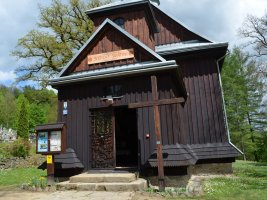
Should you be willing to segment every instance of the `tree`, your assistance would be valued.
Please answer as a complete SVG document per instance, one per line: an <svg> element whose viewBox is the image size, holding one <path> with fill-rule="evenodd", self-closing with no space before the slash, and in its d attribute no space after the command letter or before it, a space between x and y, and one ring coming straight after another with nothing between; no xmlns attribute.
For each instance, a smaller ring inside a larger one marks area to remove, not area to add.
<svg viewBox="0 0 267 200"><path fill-rule="evenodd" d="M2 126L8 128L12 128L14 129L16 125L16 114L15 116L16 108L15 97L11 89L5 88L7 89L3 89L2 92L0 90L0 126Z"/></svg>
<svg viewBox="0 0 267 200"><path fill-rule="evenodd" d="M45 111L41 104L40 106L36 104L31 104L29 107L29 129L30 133L35 133L35 129L36 125L44 124L46 122Z"/></svg>
<svg viewBox="0 0 267 200"><path fill-rule="evenodd" d="M246 154L244 138L246 134L246 128L245 117L247 112L246 105L246 100L245 83L246 83L244 74L243 65L247 62L247 58L244 57L241 52L239 48L234 48L232 52L227 56L223 66L222 77L223 86L225 97L225 102L226 106L227 114L232 141ZM245 154L244 155L244 159L246 159Z"/></svg>
<svg viewBox="0 0 267 200"><path fill-rule="evenodd" d="M254 55L255 56L259 58L266 58L267 54L267 13L262 17L257 17L249 14L243 24L242 28L239 29L239 34L244 38L248 39L248 41L245 46L251 46L255 52ZM267 62L262 59L262 63L259 65L257 70L260 76L259 78L263 79L265 82L265 89L267 89L267 80L266 82L267 76Z"/></svg>
<svg viewBox="0 0 267 200"><path fill-rule="evenodd" d="M17 132L18 137L24 139L28 139L29 137L29 122L28 111L26 105L26 101L27 100L23 99L21 104L20 109L18 121Z"/></svg>
<svg viewBox="0 0 267 200"><path fill-rule="evenodd" d="M244 159L260 161L260 154L262 143L264 140L264 131L266 128L266 114L262 113L261 105L263 93L263 84L260 79L258 79L257 63L247 54L243 52L238 48L234 48L230 54L227 57L224 64L222 75L223 86L224 90L227 113L232 140L244 153Z"/></svg>
<svg viewBox="0 0 267 200"><path fill-rule="evenodd" d="M248 44L253 46L253 48L259 57L260 56L267 56L267 13L262 17L257 17L252 15L248 15L245 20L242 27L239 30L240 35L251 40L248 41Z"/></svg>
<svg viewBox="0 0 267 200"><path fill-rule="evenodd" d="M66 4L62 3L61 0L52 0L52 3L50 7L39 7L40 11L40 18L37 24L38 28L30 31L23 37L18 42L16 49L11 53L19 59L26 59L28 64L24 66L19 66L16 70L18 77L18 81L31 80L36 81L40 81L43 85L47 85L47 80L57 74L63 66L67 64L77 50L80 49L92 33L93 29L92 21L86 16L85 11L89 9L103 4L102 0L92 0L87 3L81 0L71 0ZM111 2L109 1L105 1L104 3Z"/></svg>
<svg viewBox="0 0 267 200"><path fill-rule="evenodd" d="M41 123L52 123L56 122L57 118L57 95L52 90L44 89L39 90L34 88L34 87L27 86L23 88L23 93L29 102L31 108L31 105L36 105L36 106L41 108L41 112L44 112L45 118L45 120ZM33 121L34 119L32 120L30 116L30 121Z"/></svg>

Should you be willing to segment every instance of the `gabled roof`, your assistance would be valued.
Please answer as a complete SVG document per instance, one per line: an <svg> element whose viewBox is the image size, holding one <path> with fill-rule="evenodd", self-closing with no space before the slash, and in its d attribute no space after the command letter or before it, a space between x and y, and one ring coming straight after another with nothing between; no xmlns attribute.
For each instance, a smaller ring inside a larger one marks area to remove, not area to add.
<svg viewBox="0 0 267 200"><path fill-rule="evenodd" d="M202 38L208 42L213 42L207 38L208 37L202 35L202 34L197 33L197 32L192 30L192 29L188 27L180 21L174 17L169 14L169 12L166 12L158 6L157 6L154 4L152 4L152 6L153 8L158 10L163 13L176 22L182 26L189 31L197 35Z"/></svg>
<svg viewBox="0 0 267 200"><path fill-rule="evenodd" d="M73 63L74 62L75 62L78 57L88 46L100 32L103 28L105 26L109 24L110 25L116 29L121 33L138 45L160 61L164 62L166 60L151 49L139 40L133 36L116 24L110 20L108 19L106 19L101 25L92 35L83 46L61 71L58 76L61 77L63 76L65 72L70 68Z"/></svg>
<svg viewBox="0 0 267 200"><path fill-rule="evenodd" d="M218 48L223 47L227 48L228 47L228 43L224 42L218 43L212 43L193 41L187 41L189 42L171 43L173 44L160 45L155 47L155 50L158 54L163 55L167 55L171 54L188 52L193 51L208 49Z"/></svg>
<svg viewBox="0 0 267 200"><path fill-rule="evenodd" d="M89 17L91 17L95 16L95 15L103 12L114 11L118 9L132 7L132 6L143 5L147 6L149 10L148 14L151 20L149 20L149 21L154 32L158 32L159 31L153 8L152 9L151 2L148 0L131 0L123 1L125 0L120 0L112 3L93 8L85 12Z"/></svg>

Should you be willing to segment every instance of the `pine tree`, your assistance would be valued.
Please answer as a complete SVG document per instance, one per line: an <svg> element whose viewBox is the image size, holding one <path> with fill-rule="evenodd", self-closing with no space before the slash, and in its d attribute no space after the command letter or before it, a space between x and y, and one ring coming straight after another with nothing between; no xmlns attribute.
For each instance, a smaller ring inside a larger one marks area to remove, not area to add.
<svg viewBox="0 0 267 200"><path fill-rule="evenodd" d="M29 137L29 120L28 111L27 111L25 99L24 98L21 104L19 115L18 121L17 134L19 138L28 139Z"/></svg>
<svg viewBox="0 0 267 200"><path fill-rule="evenodd" d="M263 148L265 139L264 130L266 130L266 113L264 117L261 107L261 103L263 94L263 84L259 78L257 63L249 57L249 55L243 52L238 48L234 48L231 53L227 57L223 68L222 77L227 113L232 142L244 152L244 161L245 159L260 161L262 156L260 152L264 152Z"/></svg>

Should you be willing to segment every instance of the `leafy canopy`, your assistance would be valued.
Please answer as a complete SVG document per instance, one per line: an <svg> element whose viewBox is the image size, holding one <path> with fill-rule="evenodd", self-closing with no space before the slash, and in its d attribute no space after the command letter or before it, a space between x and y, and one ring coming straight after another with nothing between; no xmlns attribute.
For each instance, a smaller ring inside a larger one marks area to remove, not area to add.
<svg viewBox="0 0 267 200"><path fill-rule="evenodd" d="M36 29L30 31L23 37L19 39L16 49L12 53L16 58L25 60L26 65L20 66L15 70L18 76L18 81L32 80L37 81L44 85L47 85L47 80L57 74L63 66L67 64L77 50L80 49L92 33L93 29L92 21L86 16L85 11L92 8L99 6L110 1L93 0L85 2L81 0L70 0L65 4L60 0L52 0L52 3L50 7L45 7L39 6L40 16Z"/></svg>

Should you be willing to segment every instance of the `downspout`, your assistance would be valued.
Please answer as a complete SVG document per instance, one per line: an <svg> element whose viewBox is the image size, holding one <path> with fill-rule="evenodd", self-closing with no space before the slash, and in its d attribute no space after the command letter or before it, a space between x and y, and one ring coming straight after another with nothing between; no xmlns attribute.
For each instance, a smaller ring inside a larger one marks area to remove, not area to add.
<svg viewBox="0 0 267 200"><path fill-rule="evenodd" d="M224 116L225 126L227 133L228 140L230 144L231 145L240 153L243 155L244 153L239 149L231 142L229 129L227 116L226 112L226 108L225 104L223 88L222 83L220 71L219 64L219 62L223 59L230 53L228 49L227 52L224 56L223 56L216 60L217 69L218 73L219 83L221 92L221 96L223 104L223 112Z"/></svg>

